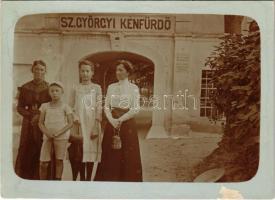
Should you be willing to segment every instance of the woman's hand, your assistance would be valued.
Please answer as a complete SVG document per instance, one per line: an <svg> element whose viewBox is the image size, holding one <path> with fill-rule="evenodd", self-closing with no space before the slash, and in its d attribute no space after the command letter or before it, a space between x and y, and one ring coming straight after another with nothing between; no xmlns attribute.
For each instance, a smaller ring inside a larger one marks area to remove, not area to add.
<svg viewBox="0 0 275 200"><path fill-rule="evenodd" d="M39 120L39 114L37 114L33 116L31 120L31 125L33 126L38 124Z"/></svg>
<svg viewBox="0 0 275 200"><path fill-rule="evenodd" d="M34 115L39 115L40 113L41 112L37 109L33 110L31 110L31 113Z"/></svg>
<svg viewBox="0 0 275 200"><path fill-rule="evenodd" d="M97 138L98 136L99 135L92 132L90 135L90 139L92 140Z"/></svg>
<svg viewBox="0 0 275 200"><path fill-rule="evenodd" d="M92 140L98 137L98 128L96 124L97 123L98 123L97 121L94 125L90 134L90 139Z"/></svg>
<svg viewBox="0 0 275 200"><path fill-rule="evenodd" d="M121 120L115 119L111 119L111 121L110 122L112 126L116 129L119 127L121 122L119 121Z"/></svg>

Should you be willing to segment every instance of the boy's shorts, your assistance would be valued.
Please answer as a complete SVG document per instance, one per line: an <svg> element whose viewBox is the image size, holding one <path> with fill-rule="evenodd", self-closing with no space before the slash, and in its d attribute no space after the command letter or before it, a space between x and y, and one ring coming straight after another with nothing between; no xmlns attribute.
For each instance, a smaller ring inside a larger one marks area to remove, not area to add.
<svg viewBox="0 0 275 200"><path fill-rule="evenodd" d="M40 161L45 162L51 161L51 157L52 147L53 144L55 155L55 159L64 160L65 158L66 153L67 149L68 140L64 139L56 140L44 139L42 144L40 156Z"/></svg>

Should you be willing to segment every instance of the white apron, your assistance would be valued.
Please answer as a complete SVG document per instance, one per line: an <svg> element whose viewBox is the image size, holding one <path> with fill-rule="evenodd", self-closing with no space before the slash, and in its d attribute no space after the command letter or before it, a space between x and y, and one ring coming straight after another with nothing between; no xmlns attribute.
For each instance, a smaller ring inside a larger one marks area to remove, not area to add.
<svg viewBox="0 0 275 200"><path fill-rule="evenodd" d="M96 122L96 90L95 85L91 83L92 84L86 85L78 85L75 89L75 106L74 108L76 116L80 122L80 127L79 131L83 138L83 157L82 162L101 162L101 139L102 141L101 128L100 123ZM92 132L99 135L98 137L92 140L90 137Z"/></svg>

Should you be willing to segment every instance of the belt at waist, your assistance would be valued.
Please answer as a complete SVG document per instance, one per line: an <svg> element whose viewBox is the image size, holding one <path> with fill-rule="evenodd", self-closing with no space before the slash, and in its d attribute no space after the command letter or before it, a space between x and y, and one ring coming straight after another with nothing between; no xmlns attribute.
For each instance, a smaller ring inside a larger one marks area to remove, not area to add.
<svg viewBox="0 0 275 200"><path fill-rule="evenodd" d="M113 107L111 112L114 119L115 118L116 119L121 117L123 115L129 111L129 109L120 108L116 107Z"/></svg>

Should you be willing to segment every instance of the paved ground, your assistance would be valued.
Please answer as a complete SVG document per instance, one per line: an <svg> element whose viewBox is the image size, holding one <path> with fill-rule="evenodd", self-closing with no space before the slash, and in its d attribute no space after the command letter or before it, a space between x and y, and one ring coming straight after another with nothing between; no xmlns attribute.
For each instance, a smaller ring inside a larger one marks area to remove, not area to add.
<svg viewBox="0 0 275 200"><path fill-rule="evenodd" d="M174 138L162 139L144 139L150 127L147 120L150 119L150 113L144 112L143 117L137 120L139 124L139 138L143 169L143 175L144 181L186 182L188 181L192 181L191 172L194 166L205 157L211 153L216 147L221 138L221 134L205 133L192 132L189 137L173 139ZM64 164L63 180L71 180L71 169L67 159ZM16 157L17 151L20 127L14 127L14 134L15 138L14 143L14 155ZM96 167L95 167L93 175L95 173Z"/></svg>

